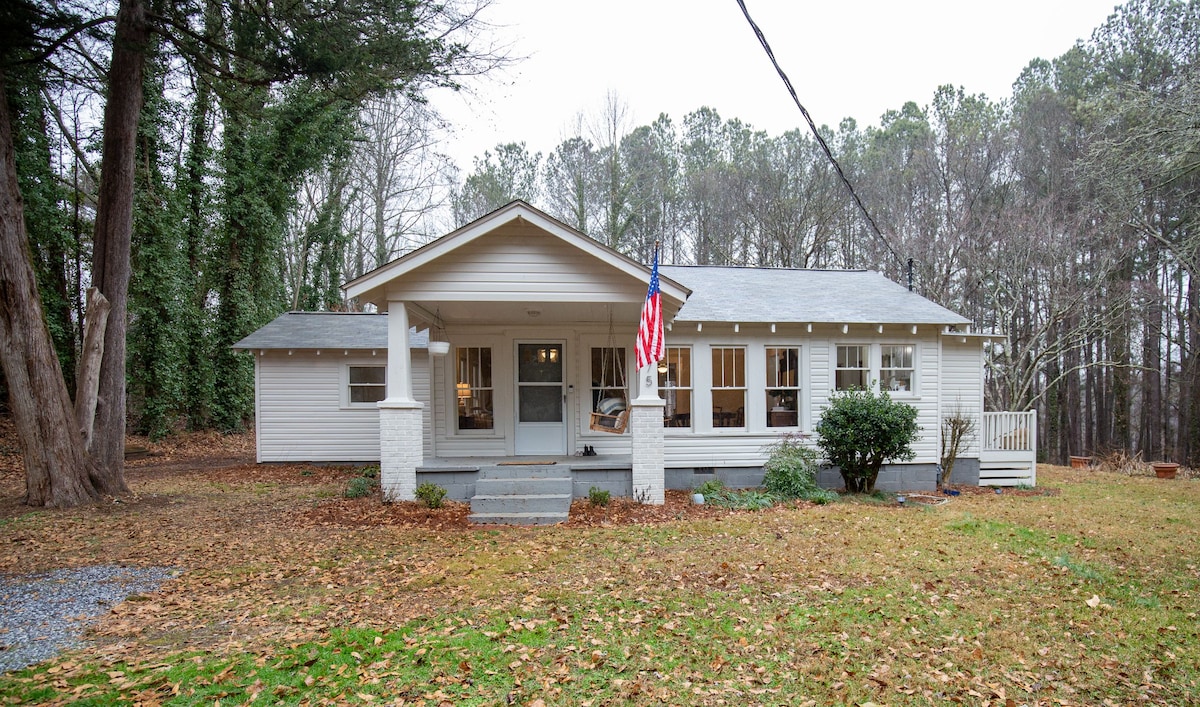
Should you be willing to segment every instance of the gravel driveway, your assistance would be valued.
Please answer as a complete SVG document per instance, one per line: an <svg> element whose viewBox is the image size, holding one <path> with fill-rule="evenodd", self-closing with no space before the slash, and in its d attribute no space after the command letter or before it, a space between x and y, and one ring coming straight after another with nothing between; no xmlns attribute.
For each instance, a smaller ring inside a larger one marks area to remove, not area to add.
<svg viewBox="0 0 1200 707"><path fill-rule="evenodd" d="M177 569L155 567L147 568L102 565L19 576L0 576L0 673L17 670L54 657L62 650L82 646L82 632L102 615L131 595L155 591L166 581L181 574Z"/></svg>

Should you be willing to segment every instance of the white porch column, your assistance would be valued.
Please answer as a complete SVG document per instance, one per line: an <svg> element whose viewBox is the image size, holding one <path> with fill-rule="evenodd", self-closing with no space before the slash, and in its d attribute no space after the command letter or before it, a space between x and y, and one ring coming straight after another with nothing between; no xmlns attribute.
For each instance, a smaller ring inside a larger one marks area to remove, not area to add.
<svg viewBox="0 0 1200 707"><path fill-rule="evenodd" d="M661 505L665 503L665 473L664 428L663 420L665 401L658 397L656 364L652 364L639 371L639 395L631 402L629 422L632 428L632 482L634 498L650 504Z"/></svg>
<svg viewBox="0 0 1200 707"><path fill-rule="evenodd" d="M422 421L422 404L412 397L411 355L409 347L409 321L404 302L390 301L388 309L388 348L387 397L379 403L381 487L385 501L415 499L416 469L422 461L423 436Z"/></svg>

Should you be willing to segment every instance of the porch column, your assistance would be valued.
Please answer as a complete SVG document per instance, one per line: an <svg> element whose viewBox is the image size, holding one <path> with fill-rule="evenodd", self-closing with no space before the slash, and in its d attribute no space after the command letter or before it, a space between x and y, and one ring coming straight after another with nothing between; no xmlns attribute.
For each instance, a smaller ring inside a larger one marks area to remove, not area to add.
<svg viewBox="0 0 1200 707"><path fill-rule="evenodd" d="M632 429L632 483L634 498L649 504L660 505L665 504L665 488L664 417L665 401L658 397L656 364L652 364L639 371L639 395L630 404L630 425Z"/></svg>
<svg viewBox="0 0 1200 707"><path fill-rule="evenodd" d="M404 302L388 301L388 346L387 397L379 403L381 487L385 501L415 499L417 466L422 462L423 437L422 418L422 404L412 397L411 355L409 347L409 321Z"/></svg>

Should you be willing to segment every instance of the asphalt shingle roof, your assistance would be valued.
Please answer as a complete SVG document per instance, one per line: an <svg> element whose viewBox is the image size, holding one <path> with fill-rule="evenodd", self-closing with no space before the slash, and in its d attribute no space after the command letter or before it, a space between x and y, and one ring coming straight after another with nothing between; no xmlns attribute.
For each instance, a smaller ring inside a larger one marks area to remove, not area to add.
<svg viewBox="0 0 1200 707"><path fill-rule="evenodd" d="M674 320L687 322L832 323L968 324L969 320L919 295L873 271L810 270L702 266L660 266L660 273L691 289L692 293Z"/></svg>
<svg viewBox="0 0 1200 707"><path fill-rule="evenodd" d="M264 349L335 349L354 350L387 349L387 316L382 314L321 312L287 312L235 344L232 348L249 350ZM425 348L428 341L427 331L410 332L410 348Z"/></svg>

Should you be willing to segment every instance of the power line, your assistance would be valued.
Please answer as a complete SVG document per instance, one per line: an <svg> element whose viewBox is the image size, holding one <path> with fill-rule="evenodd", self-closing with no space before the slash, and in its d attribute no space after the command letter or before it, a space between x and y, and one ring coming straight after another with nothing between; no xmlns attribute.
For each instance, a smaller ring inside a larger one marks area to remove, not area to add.
<svg viewBox="0 0 1200 707"><path fill-rule="evenodd" d="M736 0L738 4L777 72L783 81L790 95L805 119L812 133L874 233L903 268L906 263L888 241L868 211L840 166L826 142L818 130L808 111L800 101L790 80L779 64L764 34L751 17L743 0ZM912 264L909 258L909 289L912 290Z"/></svg>

